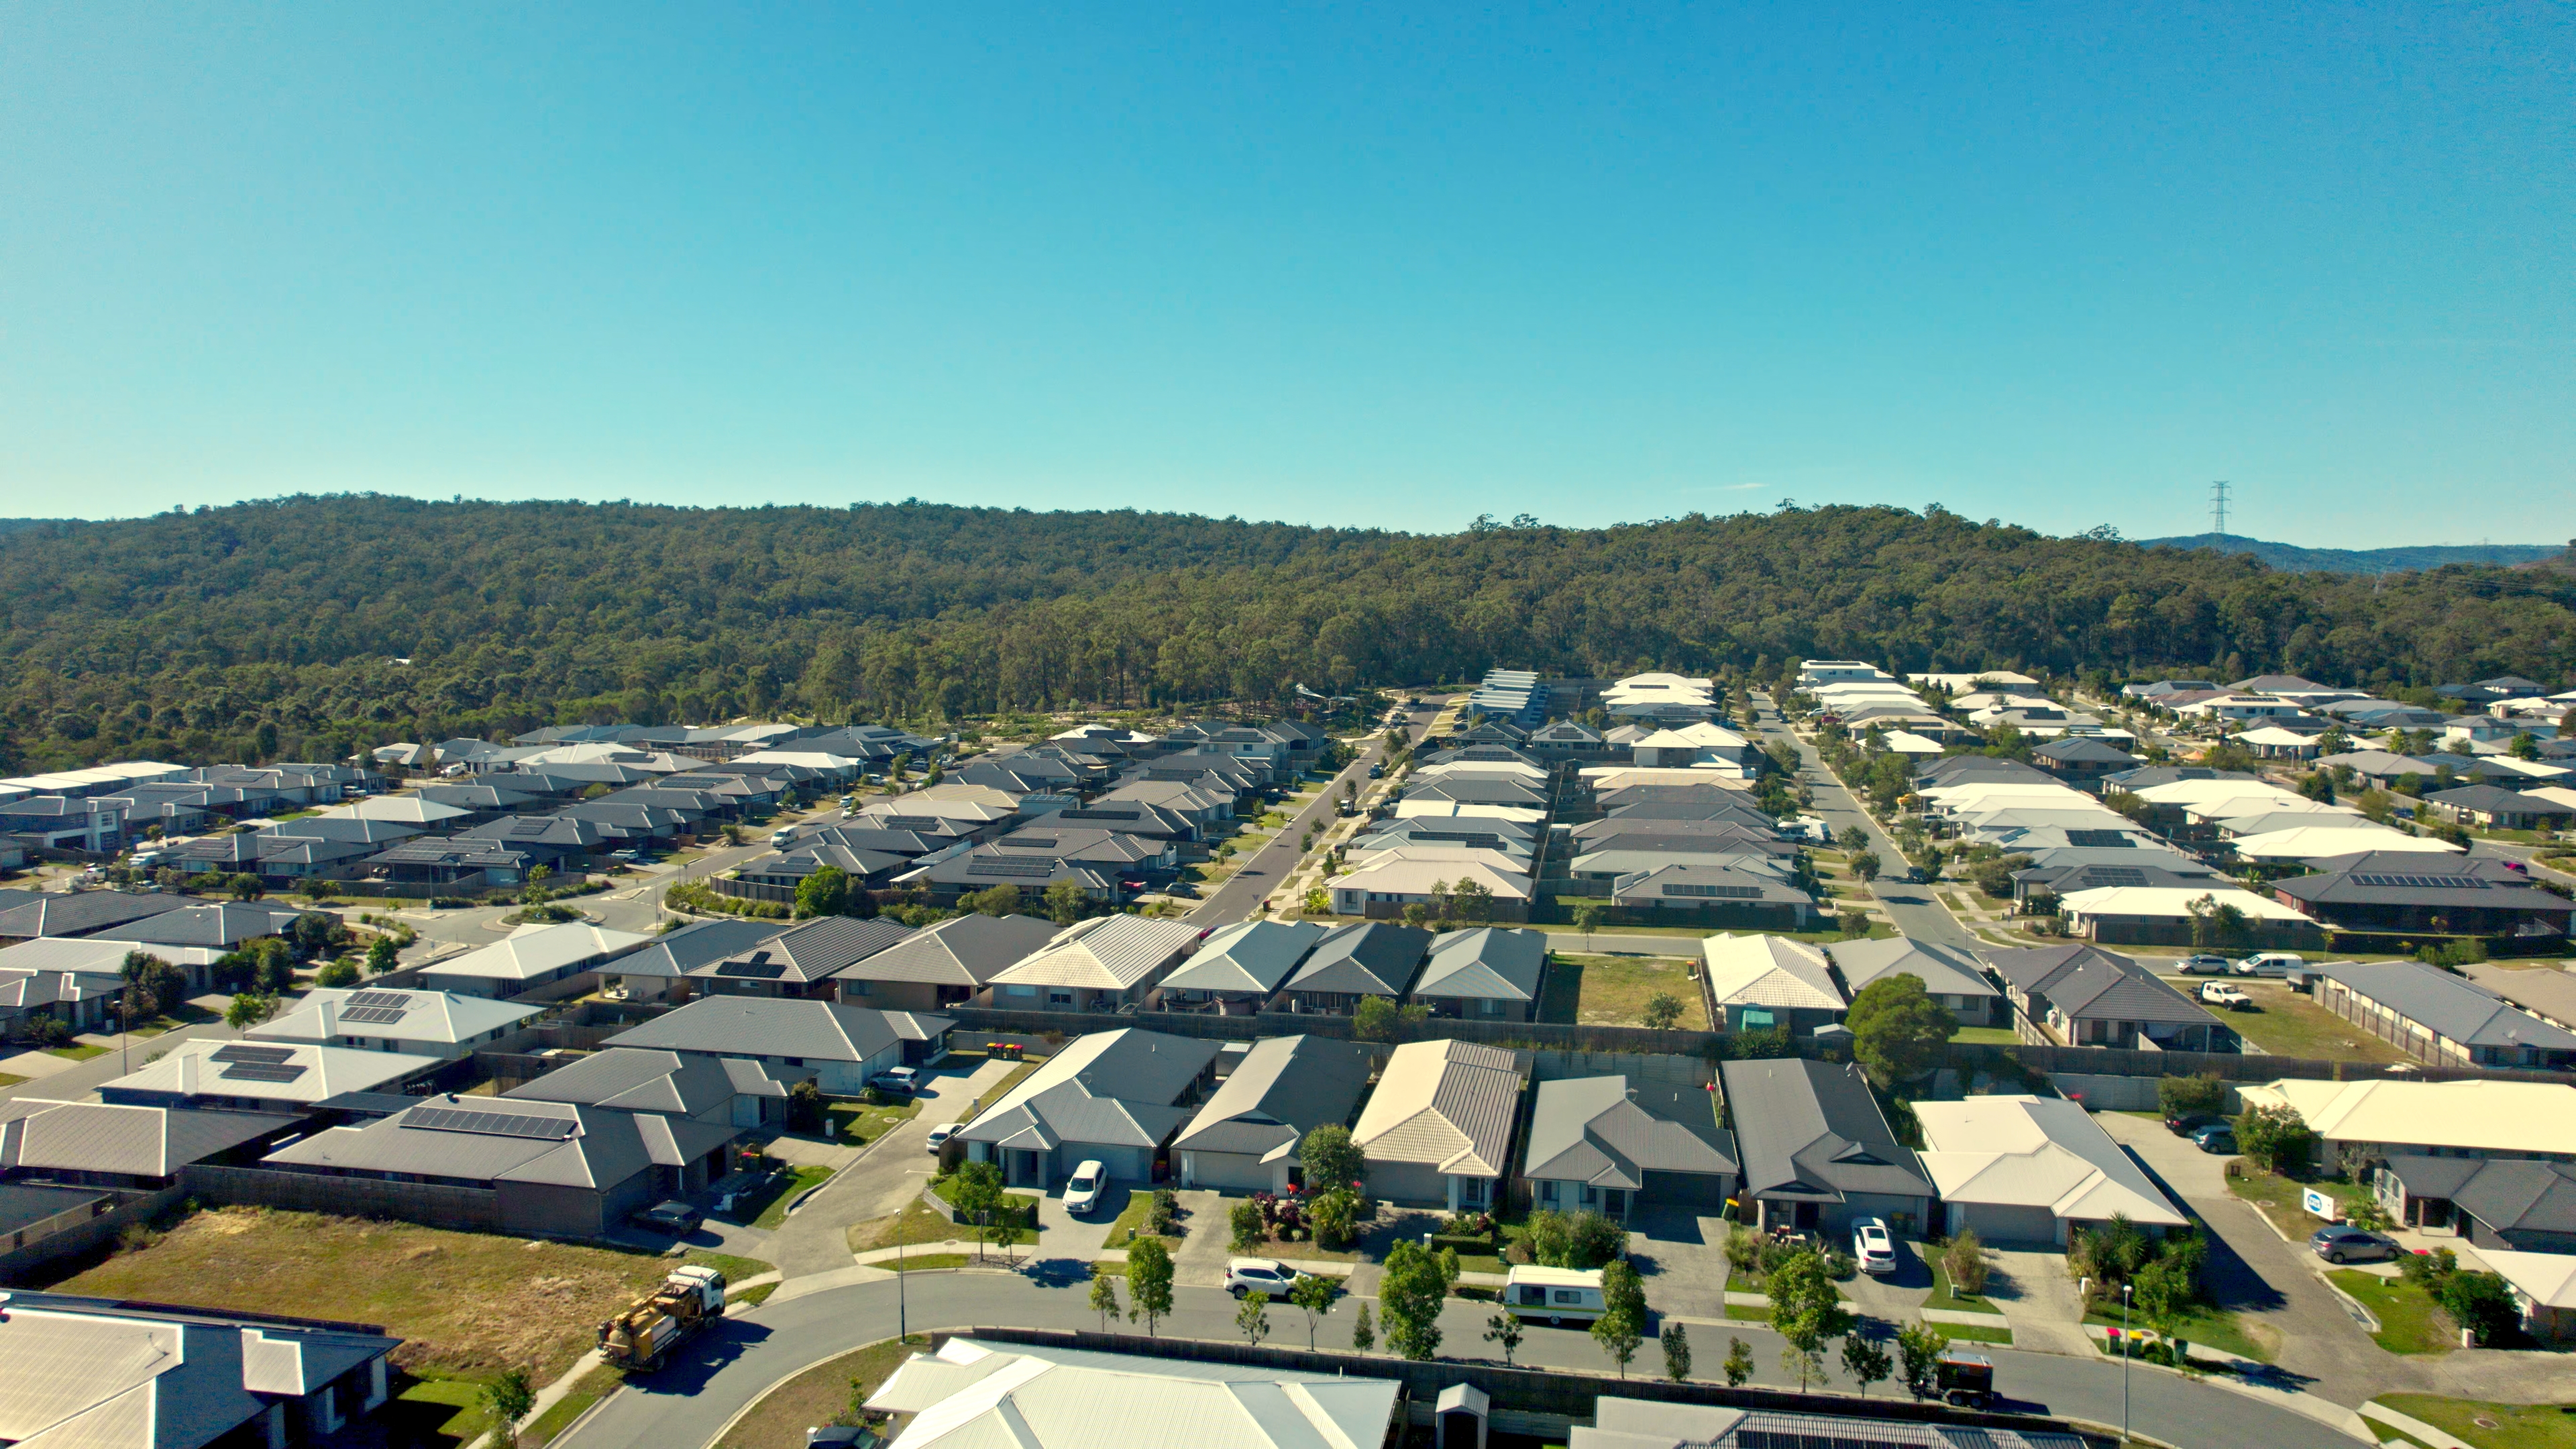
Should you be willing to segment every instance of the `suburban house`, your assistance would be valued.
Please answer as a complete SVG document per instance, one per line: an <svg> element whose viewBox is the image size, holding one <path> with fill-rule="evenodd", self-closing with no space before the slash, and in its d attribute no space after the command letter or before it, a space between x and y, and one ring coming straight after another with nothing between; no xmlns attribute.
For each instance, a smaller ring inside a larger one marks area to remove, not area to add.
<svg viewBox="0 0 2576 1449"><path fill-rule="evenodd" d="M210 948L158 946L102 937L44 937L0 948L0 1035L15 1037L35 1034L42 1020L56 1020L73 1033L107 1029L112 1008L123 989L122 964L128 953L142 949L185 972L193 992L212 990L211 965L223 953Z"/></svg>
<svg viewBox="0 0 2576 1449"><path fill-rule="evenodd" d="M1921 982L1927 995L1967 1028L1999 1025L2003 1015L2000 994L1985 977L1972 955L1964 949L1899 936L1880 940L1837 941L1824 947L1848 996L1854 997L1873 982L1892 976L1911 975Z"/></svg>
<svg viewBox="0 0 2576 1449"><path fill-rule="evenodd" d="M0 1313L0 1362L10 1365L9 1392L0 1395L0 1443L30 1446L129 1446L174 1449L320 1442L389 1398L388 1360L402 1342L373 1325L220 1312L11 1288Z"/></svg>
<svg viewBox="0 0 2576 1449"><path fill-rule="evenodd" d="M2505 1281L2520 1312L2523 1330L2534 1339L2547 1343L2563 1343L2576 1339L2576 1255L2565 1253L2533 1253L2490 1248L2481 1250L2478 1256Z"/></svg>
<svg viewBox="0 0 2576 1449"><path fill-rule="evenodd" d="M1785 937L1769 935L1729 935L1704 938L1702 984L1713 1028L1728 1032L1784 1028L1795 1037L1841 1022L1849 1004L1834 979L1829 959L1816 947Z"/></svg>
<svg viewBox="0 0 2576 1449"><path fill-rule="evenodd" d="M1410 860L1387 856L1326 881L1336 915L1382 920L1400 917L1406 904L1435 905L1436 887L1453 890L1462 883L1471 880L1488 893L1490 913L1495 920L1526 921L1533 883L1526 874L1468 860ZM1454 818L1436 817L1452 828L1485 822L1471 818Z"/></svg>
<svg viewBox="0 0 2576 1449"><path fill-rule="evenodd" d="M1925 1145L1918 1157L1946 1212L1945 1232L1975 1231L1986 1242L2068 1244L2071 1229L2097 1226L2119 1216L2149 1231L2185 1227L2190 1220L2077 1101L2014 1095L1914 1103Z"/></svg>
<svg viewBox="0 0 2576 1449"><path fill-rule="evenodd" d="M1748 1223L1763 1229L1782 1228L1821 1232L1829 1239L1848 1234L1854 1217L1881 1216L1899 1233L1919 1233L1928 1227L1935 1189L1921 1173L1914 1153L1896 1141L1859 1067L1795 1058L1721 1063L1726 1108L1737 1139Z"/></svg>
<svg viewBox="0 0 2576 1449"><path fill-rule="evenodd" d="M1433 1017L1504 1021L1531 1021L1537 1015L1547 963L1547 934L1536 930L1486 927L1445 933L1432 938L1424 968L1410 990L1414 1001L1427 1007Z"/></svg>
<svg viewBox="0 0 2576 1449"><path fill-rule="evenodd" d="M1526 1073L1520 1058L1510 1051L1452 1040L1430 1040L1401 1044L1391 1054L1352 1134L1367 1163L1371 1191L1379 1198L1400 1203L1441 1205L1451 1212L1500 1206L1499 1184L1509 1166L1514 1128Z"/></svg>
<svg viewBox="0 0 2576 1449"><path fill-rule="evenodd" d="M39 938L119 934L113 928L192 904L186 898L168 894L142 894L105 890L42 894L0 909L0 948Z"/></svg>
<svg viewBox="0 0 2576 1449"><path fill-rule="evenodd" d="M2576 818L2576 807L2524 792L2484 784L2470 785L2426 795L2423 802L2441 817L2489 830L2518 831L2551 831L2565 828L2571 818Z"/></svg>
<svg viewBox="0 0 2576 1449"><path fill-rule="evenodd" d="M2069 782L2086 783L2098 780L2105 775L2134 768L2140 763L2137 757L2101 739L2079 735L2066 735L2046 742L2032 750L2033 761L2042 769Z"/></svg>
<svg viewBox="0 0 2576 1449"><path fill-rule="evenodd" d="M1646 917L1647 925L1680 919L1688 924L1760 930L1802 930L1811 928L1819 914L1813 896L1772 875L1725 863L1680 861L1618 877L1609 896L1615 908Z"/></svg>
<svg viewBox="0 0 2576 1449"><path fill-rule="evenodd" d="M1105 1415L1130 1428L1124 1441L1164 1449L1184 1443L1197 1449L1367 1449L1401 1439L1407 1401L1401 1381L1183 1358L1131 1356L1015 1344L986 1344L963 1336L949 1339L934 1355L915 1353L864 1403L867 1410L909 1417L891 1449L955 1449L1006 1442L1024 1449L1088 1449L1101 1441Z"/></svg>
<svg viewBox="0 0 2576 1449"><path fill-rule="evenodd" d="M270 1170L387 1183L387 1211L433 1221L459 1216L456 1196L439 1190L462 1188L492 1226L506 1233L596 1238L619 1229L630 1215L664 1199L694 1193L725 1171L727 1151L740 1132L730 1125L560 1102L448 1095L429 1098L395 1113L312 1133L271 1152L260 1164Z"/></svg>
<svg viewBox="0 0 2576 1449"><path fill-rule="evenodd" d="M600 990L613 998L643 1002L667 999L692 971L746 951L780 933L775 921L750 919L709 919L691 922L673 931L651 937L648 946L620 957L598 972ZM695 992L694 984L684 991Z"/></svg>
<svg viewBox="0 0 2576 1449"><path fill-rule="evenodd" d="M523 926L499 943L419 969L418 978L425 986L457 994L508 1000L563 983L646 947L653 938L637 933L613 931L580 922ZM546 997L566 994L544 991Z"/></svg>
<svg viewBox="0 0 2576 1449"><path fill-rule="evenodd" d="M1330 929L1320 923L1253 920L1224 927L1211 934L1196 953L1164 979L1155 999L1158 1009L1169 1011L1200 1011L1239 1016L1259 1013Z"/></svg>
<svg viewBox="0 0 2576 1449"><path fill-rule="evenodd" d="M722 995L700 999L607 1039L603 1045L665 1051L755 1062L780 1081L814 1080L825 1095L856 1095L878 1072L942 1055L953 1021L933 1015L891 1013L826 1001Z"/></svg>
<svg viewBox="0 0 2576 1449"><path fill-rule="evenodd" d="M2316 1160L2323 1164L2341 1164L2348 1149L2370 1160L2387 1161L2403 1156L2523 1159L2576 1162L2576 1085L2485 1079L2438 1082L2381 1079L2347 1082L2287 1078L2239 1089L2245 1107L2286 1106L2296 1111L2318 1137Z"/></svg>
<svg viewBox="0 0 2576 1449"><path fill-rule="evenodd" d="M435 991L375 987L348 989L315 987L281 1016L248 1028L244 1035L250 1041L318 1043L363 1050L456 1059L494 1046L542 1010L535 1005Z"/></svg>
<svg viewBox="0 0 2576 1449"><path fill-rule="evenodd" d="M2565 1028L2576 1029L2576 975L2553 963L2471 963L2460 968L2469 978L2542 1021ZM6 956L0 956L0 964L5 964Z"/></svg>
<svg viewBox="0 0 2576 1449"><path fill-rule="evenodd" d="M1375 1067L1371 1052L1357 1044L1306 1035L1257 1039L1170 1144L1181 1187L1283 1193L1304 1183L1300 1149L1307 1132L1318 1126L1347 1125Z"/></svg>
<svg viewBox="0 0 2576 1449"><path fill-rule="evenodd" d="M1273 1008L1306 1014L1351 1015L1362 997L1374 996L1393 1001L1402 999L1414 981L1434 936L1428 930L1378 921L1335 926L1320 939L1285 984Z"/></svg>
<svg viewBox="0 0 2576 1449"><path fill-rule="evenodd" d="M1106 1012L1143 1005L1167 974L1198 946L1199 929L1180 922L1114 915L1092 918L1063 929L1038 950L992 976L987 991L990 1005L1005 1009Z"/></svg>
<svg viewBox="0 0 2576 1449"><path fill-rule="evenodd" d="M952 918L920 929L840 970L833 978L840 1000L884 1010L933 1011L970 1002L1002 971L1043 948L1060 930L1053 922L1024 915L993 916L976 913Z"/></svg>
<svg viewBox="0 0 2576 1449"><path fill-rule="evenodd" d="M2424 1062L2438 1065L2557 1070L2576 1066L2576 1034L2523 1012L2489 988L2416 960L2340 962L2316 966L2316 1004Z"/></svg>
<svg viewBox="0 0 2576 1449"><path fill-rule="evenodd" d="M448 1066L450 1059L309 1043L281 1044L200 1038L182 1041L131 1073L99 1085L100 1100L117 1104L281 1113L305 1111L334 1096L357 1092L400 1093Z"/></svg>
<svg viewBox="0 0 2576 1449"><path fill-rule="evenodd" d="M1069 1042L957 1134L969 1160L999 1163L1007 1186L1045 1188L1065 1177L1084 1161L1099 1160L1112 1178L1137 1183L1156 1182L1161 1155L1194 1114L1187 1105L1210 1081L1219 1043L1130 1028L1086 1035Z"/></svg>
<svg viewBox="0 0 2576 1449"><path fill-rule="evenodd" d="M1639 1208L1682 1208L1701 1215L1716 1215L1733 1194L1739 1172L1733 1136L1718 1124L1718 1098L1712 1086L1641 1080L1617 1075L1546 1081L1538 1085L1530 1118L1522 1177L1529 1181L1533 1208L1565 1212L1590 1209L1624 1222Z"/></svg>
<svg viewBox="0 0 2576 1449"><path fill-rule="evenodd" d="M2576 1163L2524 1159L2409 1155L2392 1156L2379 1168L2374 1185L2376 1196L2397 1223L2420 1229L2450 1229L2482 1252L2497 1249L2538 1253L2576 1254Z"/></svg>
<svg viewBox="0 0 2576 1449"><path fill-rule="evenodd" d="M0 1100L0 1178L12 1184L27 1182L152 1192L175 1184L183 1168L196 1163L233 1164L253 1160L270 1144L305 1127L304 1118L289 1114L89 1102L68 1102L22 1097Z"/></svg>
<svg viewBox="0 0 2576 1449"><path fill-rule="evenodd" d="M913 929L889 917L860 919L844 916L825 916L782 930L757 943L691 969L686 974L691 989L709 995L746 995L794 998L825 996L833 992L836 976L852 966L909 938Z"/></svg>
<svg viewBox="0 0 2576 1449"><path fill-rule="evenodd" d="M2130 958L2087 943L2060 947L1983 952L1986 961L2003 979L2019 1036L2030 1042L2136 1048L2146 1043L2163 1050L2203 1052L2232 1050L2235 1034L2207 1011Z"/></svg>
<svg viewBox="0 0 2576 1449"><path fill-rule="evenodd" d="M785 1120L788 1087L753 1060L633 1048L612 1048L585 1055L500 1095L511 1099L568 1103L615 1111L654 1114L737 1128L756 1128Z"/></svg>
<svg viewBox="0 0 2576 1449"><path fill-rule="evenodd" d="M2475 936L2540 935L2565 937L2576 914L2576 904L2540 887L2524 874L2506 869L2502 861L2456 855L2376 852L2330 860L2324 870L2271 882L2268 888L2280 900L2342 931Z"/></svg>
<svg viewBox="0 0 2576 1449"><path fill-rule="evenodd" d="M2262 948L2292 948L2319 945L2323 939L2316 923L2296 908L2228 884L2165 886L2100 886L2064 893L2057 902L2070 933L2101 944L2192 945L2199 925L2194 912L2233 908L2242 917L2241 936L2244 945Z"/></svg>
<svg viewBox="0 0 2576 1449"><path fill-rule="evenodd" d="M235 902L193 904L126 923L116 934L153 953L168 947L195 947L217 952L235 950L252 940L284 933L301 912L294 908Z"/></svg>

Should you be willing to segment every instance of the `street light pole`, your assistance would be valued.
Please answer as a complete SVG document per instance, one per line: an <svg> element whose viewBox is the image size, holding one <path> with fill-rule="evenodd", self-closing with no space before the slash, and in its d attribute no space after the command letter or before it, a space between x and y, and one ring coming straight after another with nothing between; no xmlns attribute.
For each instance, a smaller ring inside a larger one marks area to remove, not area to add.
<svg viewBox="0 0 2576 1449"><path fill-rule="evenodd" d="M898 1343L903 1342L908 1336L908 1323L905 1279L909 1276L904 1272L903 1265L905 1257L904 1245L898 1244L898 1291L899 1325Z"/></svg>
<svg viewBox="0 0 2576 1449"><path fill-rule="evenodd" d="M2122 1339L2123 1377L2123 1417L2122 1430L2124 1443L2130 1436L2130 1312L2131 1285L2125 1280L2122 1285L2123 1309Z"/></svg>

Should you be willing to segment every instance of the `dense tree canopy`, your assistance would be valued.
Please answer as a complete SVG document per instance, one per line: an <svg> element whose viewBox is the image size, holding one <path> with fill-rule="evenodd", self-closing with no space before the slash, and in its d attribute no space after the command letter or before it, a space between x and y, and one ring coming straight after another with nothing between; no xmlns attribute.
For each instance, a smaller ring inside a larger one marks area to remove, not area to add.
<svg viewBox="0 0 2576 1449"><path fill-rule="evenodd" d="M1420 536L1130 512L1039 513L920 504L706 510L624 504L452 503L342 495L297 497L127 521L20 529L0 542L0 768L56 767L139 753L188 760L332 755L391 740L588 721L690 722L769 714L934 721L1009 709L1276 698L1291 681L1322 687L1464 679L1498 664L1580 673L1766 666L1803 655L1857 656L1902 669L2288 670L2337 683L2422 684L2509 671L2557 680L2576 658L2576 581L2563 571L2460 566L2378 579L2270 572L2248 558L2041 534L1933 510L1839 507L1587 529L1526 526Z"/></svg>

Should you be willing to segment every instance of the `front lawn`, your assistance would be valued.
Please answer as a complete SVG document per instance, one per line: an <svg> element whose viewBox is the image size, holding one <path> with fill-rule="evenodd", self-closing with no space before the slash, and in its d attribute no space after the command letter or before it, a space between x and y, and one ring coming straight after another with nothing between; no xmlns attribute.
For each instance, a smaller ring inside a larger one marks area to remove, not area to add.
<svg viewBox="0 0 2576 1449"><path fill-rule="evenodd" d="M930 1351L926 1336L915 1336L908 1341L890 1340L852 1351L803 1372L767 1392L721 1440L721 1449L804 1449L808 1427L858 1423L850 1410L875 1392L909 1356Z"/></svg>
<svg viewBox="0 0 2576 1449"><path fill-rule="evenodd" d="M2210 1013L2269 1054L2301 1059L2357 1061L2393 1065L2410 1060L2403 1052L2275 981L2228 978L2254 1001L2254 1009L2240 1011L2214 1010Z"/></svg>
<svg viewBox="0 0 2576 1449"><path fill-rule="evenodd" d="M1151 1211L1153 1193L1144 1191L1130 1192L1127 1204L1113 1223L1103 1243L1103 1248L1126 1248L1140 1235ZM1160 1239L1168 1248L1177 1248L1187 1231L1185 1215L1177 1213L1172 1224L1174 1231Z"/></svg>
<svg viewBox="0 0 2576 1449"><path fill-rule="evenodd" d="M1690 963L1682 959L1569 953L1551 954L1540 1013L1543 1022L1642 1026L1646 1002L1657 993L1669 994L1682 1003L1683 1011L1676 1025L1680 1030L1709 1030L1703 990L1690 976Z"/></svg>
<svg viewBox="0 0 2576 1449"><path fill-rule="evenodd" d="M2330 1270L2326 1275L2333 1284L2364 1305L2382 1325L2373 1338L2384 1349L2395 1354L2440 1354L2457 1347L2457 1333L2426 1291L2402 1280L2353 1269Z"/></svg>
<svg viewBox="0 0 2576 1449"><path fill-rule="evenodd" d="M223 1206L196 1211L142 1247L120 1251L53 1287L64 1293L377 1323L406 1341L396 1354L397 1366L426 1377L480 1379L511 1365L525 1366L539 1385L551 1382L593 1345L597 1324L663 1278L675 1263L662 1257L498 1235L445 1231L395 1222ZM724 1272L767 1272L771 1265L735 1258L715 1264Z"/></svg>
<svg viewBox="0 0 2576 1449"><path fill-rule="evenodd" d="M2247 1333L2233 1312L2197 1306L2172 1324L2171 1335L2193 1344L2269 1364L2276 1360L2277 1346L2268 1346ZM2086 1315L2084 1323L2116 1329L2121 1327L2121 1316L2115 1311L2106 1314L2097 1310ZM2153 1330L2156 1326L2133 1314L2128 1325L2133 1330ZM2115 1344L2107 1350L2114 1358L2119 1355Z"/></svg>
<svg viewBox="0 0 2576 1449"><path fill-rule="evenodd" d="M1991 1313L1999 1313L1998 1309L1984 1297L1954 1293L1945 1268L1935 1253L1934 1245L1926 1244L1923 1256L1931 1271L1934 1281L1931 1293L1921 1307L1934 1310Z"/></svg>
<svg viewBox="0 0 2576 1449"><path fill-rule="evenodd" d="M2461 1400L2418 1394L2382 1394L2375 1402L2446 1431L2478 1449L2576 1449L2576 1405L2521 1405Z"/></svg>
<svg viewBox="0 0 2576 1449"><path fill-rule="evenodd" d="M2302 1208L2304 1189L2316 1188L2335 1198L2339 1212L2348 1213L2354 1204L2367 1196L2367 1190L2349 1181L2320 1180L2299 1182L2258 1170L2248 1159L2239 1159L2230 1164L2228 1187L2233 1195L2255 1206L2293 1243L2302 1243L2325 1223Z"/></svg>
<svg viewBox="0 0 2576 1449"><path fill-rule="evenodd" d="M732 1220L763 1229L775 1229L784 1223L789 1207L806 1192L827 1182L833 1174L831 1169L815 1165L799 1165L774 1177L771 1184L748 1198L736 1201Z"/></svg>
<svg viewBox="0 0 2576 1449"><path fill-rule="evenodd" d="M871 1142L895 1125L919 1115L921 1100L913 1097L897 1105L870 1107L855 1101L834 1101L826 1105L825 1113L833 1129L832 1141L861 1144Z"/></svg>

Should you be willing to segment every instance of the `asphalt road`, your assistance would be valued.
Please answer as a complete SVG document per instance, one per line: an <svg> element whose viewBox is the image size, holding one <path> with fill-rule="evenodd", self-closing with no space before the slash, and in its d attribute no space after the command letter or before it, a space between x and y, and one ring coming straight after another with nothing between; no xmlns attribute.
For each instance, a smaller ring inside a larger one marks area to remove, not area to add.
<svg viewBox="0 0 2576 1449"><path fill-rule="evenodd" d="M559 1444L569 1449L662 1449L711 1444L733 1417L776 1383L834 1356L897 1334L898 1284L890 1279L836 1288L757 1308L725 1320L659 1375L630 1383ZM2131 1423L2168 1441L2188 1445L2242 1444L2274 1449L2351 1449L2351 1440L2323 1422L2254 1395L2139 1366L2130 1375ZM1051 1276L969 1271L912 1274L902 1286L909 1331L988 1325L1045 1328L1098 1328L1098 1318L1085 1306L1086 1266L1063 1260ZM2122 1421L2122 1368L2118 1363L1991 1349L2007 1409L2070 1416L2116 1425ZM1234 1301L1219 1289L1175 1289L1175 1313L1159 1326L1165 1336L1239 1342ZM1744 1338L1754 1352L1756 1384L1795 1387L1781 1373L1777 1340L1762 1324L1692 1325L1696 1361L1706 1370L1721 1362L1729 1334ZM1516 1356L1519 1363L1607 1372L1615 1369L1583 1330L1531 1326ZM1489 1306L1455 1299L1442 1318L1445 1357L1498 1360L1481 1338ZM1319 1326L1318 1347L1347 1348L1353 1307L1347 1299ZM1304 1314L1276 1304L1269 1310L1274 1342L1305 1342ZM1648 1377L1660 1373L1660 1354L1651 1335L1630 1370Z"/></svg>
<svg viewBox="0 0 2576 1449"><path fill-rule="evenodd" d="M1815 803L1812 813L1827 822L1837 837L1855 824L1865 830L1873 849L1889 869L1902 869L1905 858L1888 835L1862 811L1853 798L1825 766L1813 746L1793 735L1766 695L1756 695L1762 738L1787 740L1798 750L1801 761L1800 779L1812 786ZM1900 933L1906 938L1968 948L1981 944L1939 903L1933 886L1906 885L1883 879L1875 887L1876 898Z"/></svg>
<svg viewBox="0 0 2576 1449"><path fill-rule="evenodd" d="M1292 874L1303 854L1299 844L1308 825L1326 825L1336 818L1333 810L1345 782L1355 782L1365 791L1368 766L1385 758L1383 730L1373 733L1357 759L1332 779L1318 796L1289 821L1289 825L1269 841L1188 914L1189 921L1211 927L1246 919ZM1409 737L1417 742L1437 712L1438 700L1433 700L1412 715L1408 728Z"/></svg>

